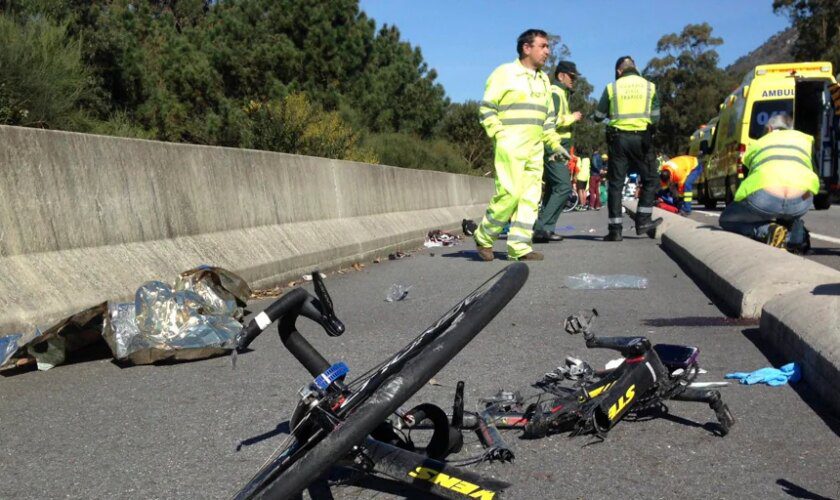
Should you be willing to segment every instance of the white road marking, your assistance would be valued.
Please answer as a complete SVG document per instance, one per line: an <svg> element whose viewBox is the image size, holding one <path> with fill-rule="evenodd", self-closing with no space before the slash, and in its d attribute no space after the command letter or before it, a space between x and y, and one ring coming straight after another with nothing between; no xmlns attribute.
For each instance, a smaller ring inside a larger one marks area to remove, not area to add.
<svg viewBox="0 0 840 500"><path fill-rule="evenodd" d="M837 238L825 235L810 232L810 238L829 242L831 243L840 244L840 238ZM719 217L721 213L714 212L710 212L699 210L695 210L692 212L702 214L707 216L714 217Z"/></svg>

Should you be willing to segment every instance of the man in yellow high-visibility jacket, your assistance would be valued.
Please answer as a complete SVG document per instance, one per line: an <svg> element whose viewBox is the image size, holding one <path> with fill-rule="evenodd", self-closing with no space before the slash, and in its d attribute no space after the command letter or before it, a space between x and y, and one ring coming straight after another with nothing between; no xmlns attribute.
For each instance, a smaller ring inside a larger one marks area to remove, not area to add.
<svg viewBox="0 0 840 500"><path fill-rule="evenodd" d="M718 220L723 229L734 232L763 241L773 246L796 252L806 251L809 243L806 229L801 218L813 207L813 196L819 192L819 179L814 171L812 162L813 136L792 129L793 120L787 113L781 113L770 118L766 125L766 134L758 140L752 143L745 153L743 162L749 173L741 183L735 195L734 202L728 205Z"/></svg>
<svg viewBox="0 0 840 500"><path fill-rule="evenodd" d="M533 229L537 216L540 199L544 152L553 157L566 154L555 128L555 121L549 79L540 69L545 64L550 52L547 32L531 29L521 34L517 41L518 60L501 65L488 78L483 99L480 105L480 121L488 136L494 140L495 148L496 191L484 216L474 235L480 260L493 261L493 244L509 221L510 227L507 238L508 258L514 260L543 260L543 255L532 248Z"/></svg>
<svg viewBox="0 0 840 500"><path fill-rule="evenodd" d="M638 171L642 186L636 213L636 235L648 233L653 238L652 232L662 221L661 217L652 221L652 210L657 187L657 175L658 167L652 145L652 125L659 120L660 110L655 85L640 76L631 56L623 56L617 60L615 67L616 80L606 87L599 102L595 117L600 120L609 116L606 137L609 149L608 184L608 234L603 241L622 241L623 218L622 213L622 194L626 176L632 164Z"/></svg>

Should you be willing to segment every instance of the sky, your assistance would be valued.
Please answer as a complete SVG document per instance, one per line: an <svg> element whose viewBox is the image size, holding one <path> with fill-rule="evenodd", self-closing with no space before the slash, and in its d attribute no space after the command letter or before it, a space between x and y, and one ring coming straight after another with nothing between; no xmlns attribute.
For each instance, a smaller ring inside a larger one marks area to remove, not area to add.
<svg viewBox="0 0 840 500"><path fill-rule="evenodd" d="M503 0L360 0L360 8L380 26L386 24L397 26L404 40L420 48L426 63L438 73L437 82L443 85L447 95L454 103L481 99L486 79L496 66L516 59L516 37L528 28L538 28L560 36L571 52L569 59L575 62L579 70L595 88L592 97L597 98L614 75L614 65L617 57L631 54L641 70L655 54L656 42L667 33L679 33L686 24L708 22L713 28L712 35L723 38L724 44L715 48L720 56L720 66L724 67L759 46L771 36L791 25L787 17L772 13L772 0L590 0L586 1L570 0L517 1Z"/></svg>

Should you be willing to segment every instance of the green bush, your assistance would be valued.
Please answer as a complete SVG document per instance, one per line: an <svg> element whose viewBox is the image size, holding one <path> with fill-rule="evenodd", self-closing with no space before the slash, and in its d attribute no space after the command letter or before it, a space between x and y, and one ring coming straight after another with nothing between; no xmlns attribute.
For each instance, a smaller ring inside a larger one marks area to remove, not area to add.
<svg viewBox="0 0 840 500"><path fill-rule="evenodd" d="M319 106L312 104L305 94L299 93L290 95L281 100L262 102L251 101L244 110L249 120L249 131L242 140L242 146L258 149L338 159L342 159L376 163L377 159L372 150L360 146L358 133L343 120L338 112L326 112Z"/></svg>
<svg viewBox="0 0 840 500"><path fill-rule="evenodd" d="M65 26L52 23L44 18L36 16L20 22L5 14L0 14L0 94L0 123L4 124L76 130L84 119L82 112L77 108L77 103L88 87L89 76L82 62L79 42L67 36Z"/></svg>
<svg viewBox="0 0 840 500"><path fill-rule="evenodd" d="M475 174L458 150L454 144L442 139L422 140L415 136L401 133L371 134L364 143L373 150L381 163L387 165L408 168L444 171L445 172L465 174Z"/></svg>

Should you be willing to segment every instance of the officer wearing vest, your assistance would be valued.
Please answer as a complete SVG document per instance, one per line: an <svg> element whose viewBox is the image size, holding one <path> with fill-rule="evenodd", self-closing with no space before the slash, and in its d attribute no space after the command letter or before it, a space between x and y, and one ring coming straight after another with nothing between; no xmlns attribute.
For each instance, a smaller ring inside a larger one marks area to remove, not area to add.
<svg viewBox="0 0 840 500"><path fill-rule="evenodd" d="M663 221L659 218L652 220L653 205L657 187L657 166L652 144L652 124L658 121L660 112L654 84L640 77L633 60L630 56L622 56L615 64L616 80L605 88L594 117L599 120L609 117L607 129L607 142L609 149L609 160L607 176L608 188L608 233L604 241L622 241L622 193L626 176L631 164L637 167L642 185L635 222L637 235L648 233L652 238L654 229Z"/></svg>
<svg viewBox="0 0 840 500"><path fill-rule="evenodd" d="M668 196L671 200L670 204L682 215L687 215L691 213L693 201L693 186L702 173L703 169L697 158L691 155L681 155L666 161L662 164L659 174L661 190L657 197Z"/></svg>
<svg viewBox="0 0 840 500"><path fill-rule="evenodd" d="M479 258L485 261L493 261L493 243L510 220L510 227L507 238L508 258L514 260L543 260L543 255L532 248L533 228L537 217L541 194L544 154L546 150L551 161L559 160L558 155L568 156L555 129L555 115L548 76L540 70L549 56L548 34L544 31L531 29L521 34L517 41L518 60L497 67L487 80L484 96L479 108L480 121L488 136L494 140L496 191L485 214L474 235Z"/></svg>
<svg viewBox="0 0 840 500"><path fill-rule="evenodd" d="M793 121L789 114L782 113L771 117L766 126L766 134L749 146L742 161L749 173L741 183L735 195L734 202L727 206L719 220L720 226L725 230L739 233L780 248L786 247L793 252L807 251L808 239L804 224L801 219L813 206L813 196L819 192L819 180L812 166L813 136L792 129Z"/></svg>
<svg viewBox="0 0 840 500"><path fill-rule="evenodd" d="M546 153L544 169L545 192L537 220L534 227L533 239L534 243L546 243L550 241L562 241L562 236L554 232L557 220L566 204L572 189L569 169L562 161L551 161ZM575 63L570 61L560 61L553 72L558 85L552 85L551 90L555 113L556 132L560 138L562 146L567 149L571 147L572 137L571 126L582 118L582 114L578 112L571 113L569 102L569 95L576 79L579 75Z"/></svg>

